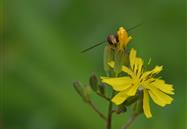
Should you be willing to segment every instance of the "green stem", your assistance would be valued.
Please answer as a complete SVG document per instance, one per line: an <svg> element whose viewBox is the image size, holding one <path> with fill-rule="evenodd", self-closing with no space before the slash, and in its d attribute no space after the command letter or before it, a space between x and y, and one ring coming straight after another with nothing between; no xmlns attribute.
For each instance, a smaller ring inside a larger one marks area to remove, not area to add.
<svg viewBox="0 0 187 129"><path fill-rule="evenodd" d="M90 101L88 103L92 108L103 120L107 121L107 117L101 112L97 109L95 105Z"/></svg>
<svg viewBox="0 0 187 129"><path fill-rule="evenodd" d="M108 115L106 125L106 129L112 129L112 112L113 114L112 109L112 102L110 100L108 108Z"/></svg>
<svg viewBox="0 0 187 129"><path fill-rule="evenodd" d="M126 124L121 128L124 129L128 129L128 128L135 120L139 114L140 113L134 113L128 120Z"/></svg>
<svg viewBox="0 0 187 129"><path fill-rule="evenodd" d="M108 97L97 92L95 93L100 96L105 99L105 100L110 101L110 97L109 99Z"/></svg>

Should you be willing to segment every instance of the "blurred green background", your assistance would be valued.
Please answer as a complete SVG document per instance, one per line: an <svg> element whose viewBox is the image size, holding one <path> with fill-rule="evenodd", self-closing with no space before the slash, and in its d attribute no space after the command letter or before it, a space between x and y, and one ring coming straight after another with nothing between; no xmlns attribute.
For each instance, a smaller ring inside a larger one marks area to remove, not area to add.
<svg viewBox="0 0 187 129"><path fill-rule="evenodd" d="M1 87L1 100L0 125L2 129L104 129L103 121L85 104L74 90L71 83L76 80L80 80L86 84L89 76L92 72L96 72L98 76L104 75L103 66L103 45L85 54L80 54L80 51L96 43L105 39L107 35L116 31L121 26L128 28L143 22L143 25L132 32L133 40L128 47L135 47L141 57L148 61L151 56L152 60L151 65L159 64L164 65L163 78L169 83L174 84L176 91L173 104L162 109L153 103L151 104L153 115L153 119L147 119L142 114L129 129L146 129L150 128L155 129L185 129L185 45L185 1L167 0L118 0L114 1L104 0L92 0L94 1L83 0L7 0L4 4L5 11L2 13L5 23L1 28L6 27L3 33L7 44L0 48L6 53L1 56L1 60L5 65L4 83ZM120 129L122 124L127 120L128 115L114 115L113 124L113 129ZM107 111L106 102L99 98L93 95L95 101L102 111Z"/></svg>

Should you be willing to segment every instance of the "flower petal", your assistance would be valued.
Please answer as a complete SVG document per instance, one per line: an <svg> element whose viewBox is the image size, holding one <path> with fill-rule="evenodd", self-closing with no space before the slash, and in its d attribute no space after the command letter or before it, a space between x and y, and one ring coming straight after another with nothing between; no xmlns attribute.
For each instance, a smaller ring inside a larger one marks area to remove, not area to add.
<svg viewBox="0 0 187 129"><path fill-rule="evenodd" d="M132 40L132 36L129 36L128 38L128 42L130 42Z"/></svg>
<svg viewBox="0 0 187 129"><path fill-rule="evenodd" d="M173 98L172 98L166 94L154 87L151 87L149 91L149 93L154 102L159 105L163 107L167 104L171 104L171 103L173 100Z"/></svg>
<svg viewBox="0 0 187 129"><path fill-rule="evenodd" d="M129 37L127 31L122 27L120 27L117 33L119 42L119 46L118 44L119 49L122 49L127 46L128 42L133 38L131 37Z"/></svg>
<svg viewBox="0 0 187 129"><path fill-rule="evenodd" d="M133 79L135 77L134 72L133 74L132 70L125 66L122 66L122 71L126 73L132 77Z"/></svg>
<svg viewBox="0 0 187 129"><path fill-rule="evenodd" d="M164 66L155 66L152 70L144 72L141 78L142 79L145 81L148 77L153 77L150 75L157 74L162 71L163 67Z"/></svg>
<svg viewBox="0 0 187 129"><path fill-rule="evenodd" d="M126 89L130 87L131 85L132 79L129 77L118 77L116 78L102 78L102 82L103 82L112 86L113 89L117 91L121 91Z"/></svg>
<svg viewBox="0 0 187 129"><path fill-rule="evenodd" d="M135 63L134 72L137 76L139 78L140 77L143 65L143 62L141 58L136 58Z"/></svg>
<svg viewBox="0 0 187 129"><path fill-rule="evenodd" d="M136 93L139 86L139 83L135 82L133 82L132 81L131 86L127 92L127 95L132 96L134 96Z"/></svg>
<svg viewBox="0 0 187 129"><path fill-rule="evenodd" d="M133 69L134 63L135 65L136 54L136 50L132 48L130 52L130 55L129 56L131 69Z"/></svg>
<svg viewBox="0 0 187 129"><path fill-rule="evenodd" d="M151 83L151 85L157 88L163 92L164 92L168 94L174 94L173 90L174 91L173 85L169 84L166 84L164 80L156 79L155 81Z"/></svg>
<svg viewBox="0 0 187 129"><path fill-rule="evenodd" d="M125 66L122 66L122 71L128 74L132 77L134 77L134 72L133 74L132 70ZM114 68L115 62L113 61L109 62L108 65L112 68Z"/></svg>
<svg viewBox="0 0 187 129"><path fill-rule="evenodd" d="M161 72L163 68L163 66L154 66L156 67L152 69L151 72L153 74L157 74Z"/></svg>
<svg viewBox="0 0 187 129"><path fill-rule="evenodd" d="M115 62L113 61L111 61L107 64L112 68L114 68Z"/></svg>
<svg viewBox="0 0 187 129"><path fill-rule="evenodd" d="M147 90L144 90L143 103L143 107L144 113L147 118L151 118L152 116L152 114L150 110L149 97Z"/></svg>
<svg viewBox="0 0 187 129"><path fill-rule="evenodd" d="M126 91L122 91L120 92L112 98L112 102L116 104L116 105L120 105L121 104L129 97L126 93Z"/></svg>

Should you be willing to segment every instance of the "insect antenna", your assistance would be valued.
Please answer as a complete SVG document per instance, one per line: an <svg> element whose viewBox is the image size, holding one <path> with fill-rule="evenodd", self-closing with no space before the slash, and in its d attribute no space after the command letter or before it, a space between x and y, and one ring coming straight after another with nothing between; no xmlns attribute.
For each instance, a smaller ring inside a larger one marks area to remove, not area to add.
<svg viewBox="0 0 187 129"><path fill-rule="evenodd" d="M103 41L92 46L86 49L85 49L82 51L80 52L82 53L86 52L100 45L101 45L106 42L106 41L107 40Z"/></svg>
<svg viewBox="0 0 187 129"><path fill-rule="evenodd" d="M80 52L83 53L84 53L96 47L101 45L106 42L108 41L105 40L92 46L88 48L83 50L83 51ZM127 32L128 32L137 28L138 27L139 27L144 23L139 23L141 24L138 24L128 29L127 28Z"/></svg>
<svg viewBox="0 0 187 129"><path fill-rule="evenodd" d="M143 23L140 23L136 25L128 29L127 28L127 32L128 32L137 28L137 27L141 27L139 26L143 25Z"/></svg>

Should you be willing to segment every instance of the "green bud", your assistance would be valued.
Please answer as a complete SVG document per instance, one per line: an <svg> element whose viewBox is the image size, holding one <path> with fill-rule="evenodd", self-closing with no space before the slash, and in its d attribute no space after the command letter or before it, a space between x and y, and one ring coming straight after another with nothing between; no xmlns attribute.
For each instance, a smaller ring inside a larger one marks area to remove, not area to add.
<svg viewBox="0 0 187 129"><path fill-rule="evenodd" d="M107 64L111 61L113 61L114 56L114 52L112 48L108 45L106 45L104 49L104 70L107 72L111 71L111 69L109 65Z"/></svg>
<svg viewBox="0 0 187 129"><path fill-rule="evenodd" d="M114 60L115 62L114 71L117 75L118 74L121 72L122 61L123 53L116 51L115 53Z"/></svg>
<svg viewBox="0 0 187 129"><path fill-rule="evenodd" d="M90 101L90 97L91 93L92 90L91 90L90 86L87 86L83 88L85 98L87 102Z"/></svg>
<svg viewBox="0 0 187 129"><path fill-rule="evenodd" d="M123 59L123 63L125 66L129 66L130 62L129 61L129 55L126 51L126 53L124 53Z"/></svg>
<svg viewBox="0 0 187 129"><path fill-rule="evenodd" d="M105 86L102 82L100 85L99 83L99 91L103 96L105 93Z"/></svg>
<svg viewBox="0 0 187 129"><path fill-rule="evenodd" d="M87 89L85 88L87 87L83 87L83 85L78 81L77 81L73 83L73 86L77 92L85 102L88 102L89 100L89 94Z"/></svg>
<svg viewBox="0 0 187 129"><path fill-rule="evenodd" d="M127 111L127 107L125 105L121 104L122 105L119 105L116 113L119 114L123 112L126 112Z"/></svg>
<svg viewBox="0 0 187 129"><path fill-rule="evenodd" d="M127 106L129 106L134 103L139 99L139 96L138 95L134 95L136 96L129 97L123 104Z"/></svg>
<svg viewBox="0 0 187 129"><path fill-rule="evenodd" d="M114 70L116 74L118 74L122 71L121 70L122 65L127 65L125 66L129 65L129 58L127 53L118 51L116 50L114 58L115 63Z"/></svg>
<svg viewBox="0 0 187 129"><path fill-rule="evenodd" d="M81 83L78 81L77 81L73 83L73 86L77 92L82 98L84 93L82 88L81 86Z"/></svg>
<svg viewBox="0 0 187 129"><path fill-rule="evenodd" d="M92 74L90 77L89 82L92 89L92 90L97 92L98 88L98 80L95 74Z"/></svg>

